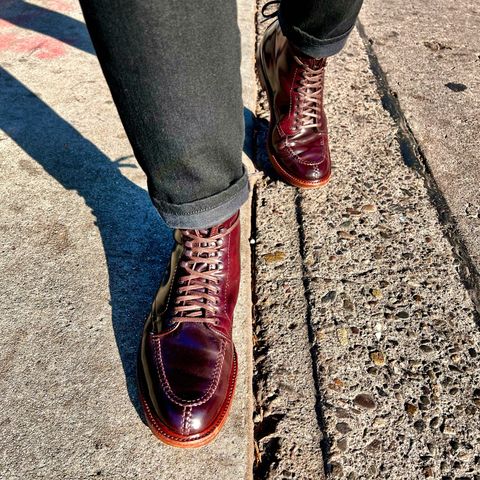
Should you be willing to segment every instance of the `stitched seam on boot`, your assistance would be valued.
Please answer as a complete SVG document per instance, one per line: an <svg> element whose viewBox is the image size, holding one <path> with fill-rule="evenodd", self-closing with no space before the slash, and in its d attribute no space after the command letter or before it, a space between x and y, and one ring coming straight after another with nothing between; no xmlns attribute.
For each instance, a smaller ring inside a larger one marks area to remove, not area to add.
<svg viewBox="0 0 480 480"><path fill-rule="evenodd" d="M237 375L236 373L234 377L233 378L233 382L230 378L229 386L227 394L227 398L222 407L222 414L218 416L216 421L209 431L203 434L199 435L199 439L204 438L211 434L214 429L224 418L226 412L230 406L232 397L234 392L235 382ZM159 423L154 416L148 403L141 398L140 399L145 410L147 416L152 423L161 435L174 440L187 443L191 440L187 438L181 438L169 434L164 431ZM234 366L235 372L238 367L237 362L236 354L234 352Z"/></svg>
<svg viewBox="0 0 480 480"><path fill-rule="evenodd" d="M181 424L181 432L184 433L185 431L185 419L187 407L183 407L182 419Z"/></svg>
<svg viewBox="0 0 480 480"><path fill-rule="evenodd" d="M281 127L280 124L277 124L277 130L279 131L280 135L280 136L284 136L286 141L290 140L289 139L289 135L285 134L285 133ZM285 142L285 147L291 155L292 156L297 160L300 162L300 160L299 158Z"/></svg>
<svg viewBox="0 0 480 480"><path fill-rule="evenodd" d="M326 161L326 158L325 158L320 162L312 162L306 161L299 159L298 162L304 165L313 166L318 166L322 164Z"/></svg>
<svg viewBox="0 0 480 480"><path fill-rule="evenodd" d="M292 84L290 89L289 102L289 117L290 117L292 109L292 99L293 95L292 95L296 77L298 69L298 66L297 66L294 73L292 80Z"/></svg>
<svg viewBox="0 0 480 480"><path fill-rule="evenodd" d="M310 166L319 165L323 164L326 160L326 158L325 158L320 162L310 162L302 160L301 160L299 156L293 152L293 151L289 146L285 144L285 148L296 161L301 164ZM289 137L282 129L278 123L277 125L277 129L281 135L283 135L288 141Z"/></svg>
<svg viewBox="0 0 480 480"><path fill-rule="evenodd" d="M186 400L182 399L175 394L168 381L164 367L161 349L161 339L155 339L155 345L157 346L155 354L157 362L155 362L161 385L164 387L164 392L171 401L180 406L189 406L187 405L198 406L207 402L212 396L218 386L221 367L222 367L226 348L226 342L221 340L221 350L218 354L212 380L208 389L200 398L192 400Z"/></svg>
<svg viewBox="0 0 480 480"><path fill-rule="evenodd" d="M185 407L187 411L187 416L186 414L184 433L185 435L189 435L191 430L192 420L192 407Z"/></svg>
<svg viewBox="0 0 480 480"><path fill-rule="evenodd" d="M230 270L230 247L231 239L231 235L232 234L228 235L227 255L227 262L228 268L226 282L226 287L225 292L228 292L229 290L229 286L230 274L229 276ZM225 309L225 314L226 312L226 307Z"/></svg>

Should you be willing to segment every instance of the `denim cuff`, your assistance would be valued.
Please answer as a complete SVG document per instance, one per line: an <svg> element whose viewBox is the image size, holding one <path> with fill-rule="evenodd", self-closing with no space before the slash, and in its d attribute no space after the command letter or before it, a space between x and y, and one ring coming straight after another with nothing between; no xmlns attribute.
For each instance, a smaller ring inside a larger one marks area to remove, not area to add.
<svg viewBox="0 0 480 480"><path fill-rule="evenodd" d="M168 203L158 199L151 195L152 200L160 215L168 227L175 229L193 229L208 228L223 222L232 216L243 204L248 199L249 189L248 174L243 166L243 175L234 183L226 189L212 196L192 202L180 204L176 204Z"/></svg>
<svg viewBox="0 0 480 480"><path fill-rule="evenodd" d="M340 52L343 48L354 26L342 35L326 39L320 39L316 38L296 27L288 24L283 17L281 10L278 13L278 19L282 32L294 46L306 55L316 58L322 58L334 55Z"/></svg>

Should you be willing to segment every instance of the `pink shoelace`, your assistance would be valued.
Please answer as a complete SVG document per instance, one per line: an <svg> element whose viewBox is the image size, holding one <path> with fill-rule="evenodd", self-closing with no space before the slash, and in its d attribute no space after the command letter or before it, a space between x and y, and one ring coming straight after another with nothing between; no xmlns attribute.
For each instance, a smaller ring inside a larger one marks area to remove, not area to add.
<svg viewBox="0 0 480 480"><path fill-rule="evenodd" d="M322 97L323 87L323 78L325 62L319 62L319 66L315 67L311 67L301 62L301 60L295 57L296 61L302 68L300 75L299 85L296 90L302 100L296 103L294 126L295 129L302 128L320 128L322 124L318 121L321 117L323 106L323 101Z"/></svg>
<svg viewBox="0 0 480 480"><path fill-rule="evenodd" d="M228 228L220 228L217 233L212 234L213 228L208 230L181 230L184 241L184 251L180 266L185 273L180 276L174 310L174 321L179 323L190 322L217 324L218 320L215 316L219 310L219 298L220 290L219 283L222 277L223 271L222 249L224 244L224 239L237 225L239 218Z"/></svg>

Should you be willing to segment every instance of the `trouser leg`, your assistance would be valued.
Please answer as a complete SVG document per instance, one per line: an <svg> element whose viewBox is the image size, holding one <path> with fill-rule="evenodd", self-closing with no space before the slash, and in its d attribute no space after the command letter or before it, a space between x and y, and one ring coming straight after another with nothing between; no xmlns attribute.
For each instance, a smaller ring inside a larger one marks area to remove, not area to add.
<svg viewBox="0 0 480 480"><path fill-rule="evenodd" d="M279 9L279 21L284 35L298 48L307 55L319 58L333 55L339 52L345 44L349 34L353 28L362 4L364 0L303 0L299 2L295 0L282 0Z"/></svg>
<svg viewBox="0 0 480 480"><path fill-rule="evenodd" d="M236 0L81 0L84 16L101 65L125 129L138 161L147 175L150 195L160 214L171 228L203 228L219 223L232 215L248 197L247 177L241 161L244 130L240 70L240 37L237 24Z"/></svg>

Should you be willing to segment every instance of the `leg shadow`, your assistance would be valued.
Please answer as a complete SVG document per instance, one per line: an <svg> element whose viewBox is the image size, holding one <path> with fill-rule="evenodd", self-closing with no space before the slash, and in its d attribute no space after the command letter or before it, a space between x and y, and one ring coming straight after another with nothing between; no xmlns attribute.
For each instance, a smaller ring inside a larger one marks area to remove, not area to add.
<svg viewBox="0 0 480 480"><path fill-rule="evenodd" d="M255 147L256 149L256 154L253 160L255 166L258 170L263 172L267 178L275 181L278 180L283 181L273 167L268 155L267 146L269 126L269 122L265 119L261 118L256 118L256 137L255 135L256 143Z"/></svg>
<svg viewBox="0 0 480 480"><path fill-rule="evenodd" d="M0 128L67 190L76 190L91 209L101 236L107 262L114 334L125 375L129 397L142 419L135 378L136 358L144 318L169 257L172 239L171 232L162 222L152 206L147 192L123 176L118 168L123 159L112 161L25 86L6 71L0 67Z"/></svg>

